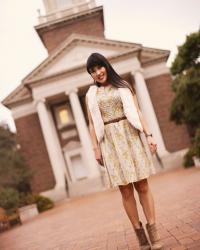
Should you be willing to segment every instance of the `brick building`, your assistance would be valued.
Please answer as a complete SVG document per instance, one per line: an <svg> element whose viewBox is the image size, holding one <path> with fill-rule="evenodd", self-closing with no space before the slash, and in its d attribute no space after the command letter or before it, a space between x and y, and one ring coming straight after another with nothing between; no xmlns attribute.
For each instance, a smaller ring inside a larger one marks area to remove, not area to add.
<svg viewBox="0 0 200 250"><path fill-rule="evenodd" d="M88 124L84 100L85 94L89 87L93 83L91 78L86 71L85 64L88 56L93 52L99 52L106 56L118 73L135 87L140 107L149 126L158 144L158 154L162 161L165 169L181 164L182 156L189 144L189 138L186 127L177 125L169 121L169 109L173 96L171 89L171 78L169 70L165 65L169 55L169 51L145 47L139 44L106 39L104 35L104 27L103 6L96 7L95 1L79 0L43 0L47 15L39 17L39 24L35 28L44 45L48 51L48 57L23 80L20 86L15 89L2 103L11 109L16 125L18 137L21 148L29 167L35 172L31 185L33 192L41 193L55 200L59 200L66 197L84 194L103 189L104 185L101 171L95 160L88 131Z"/></svg>

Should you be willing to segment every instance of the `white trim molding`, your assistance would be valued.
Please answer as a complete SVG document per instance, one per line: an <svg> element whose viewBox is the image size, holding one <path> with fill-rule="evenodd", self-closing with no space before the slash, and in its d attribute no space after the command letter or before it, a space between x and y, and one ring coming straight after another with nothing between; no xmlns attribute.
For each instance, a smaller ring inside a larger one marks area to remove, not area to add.
<svg viewBox="0 0 200 250"><path fill-rule="evenodd" d="M22 104L22 105L14 107L11 109L12 115L14 119L17 119L31 114L36 113L37 113L37 110L34 102L32 102L30 103Z"/></svg>
<svg viewBox="0 0 200 250"><path fill-rule="evenodd" d="M168 67L167 67L165 62L160 63L155 65L153 65L143 68L144 69L143 74L144 78L146 79L150 78L164 74L170 74L170 71Z"/></svg>

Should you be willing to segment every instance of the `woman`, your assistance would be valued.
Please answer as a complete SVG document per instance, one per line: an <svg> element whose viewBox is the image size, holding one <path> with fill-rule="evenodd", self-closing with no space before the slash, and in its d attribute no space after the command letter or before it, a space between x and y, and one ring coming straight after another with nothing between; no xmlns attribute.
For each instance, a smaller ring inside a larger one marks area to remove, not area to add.
<svg viewBox="0 0 200 250"><path fill-rule="evenodd" d="M152 154L156 152L157 146L152 135L149 130L147 125L139 108L135 93L130 84L122 79L115 71L111 65L105 57L98 53L92 53L87 60L87 70L96 84L90 87L86 95L86 102L89 124L89 129L96 159L98 163L105 167L107 172L107 176L109 179L109 186L114 187L118 186L122 196L122 200L124 208L133 226L141 249L151 249L149 242L147 238L142 224L139 219L134 193L133 185L138 193L140 202L142 206L147 222L146 227L150 240L153 249L162 249L162 246L155 222L155 216L154 203L147 179L150 175L155 173L155 169L151 160L147 153L139 136L141 132L145 133L150 150Z"/></svg>

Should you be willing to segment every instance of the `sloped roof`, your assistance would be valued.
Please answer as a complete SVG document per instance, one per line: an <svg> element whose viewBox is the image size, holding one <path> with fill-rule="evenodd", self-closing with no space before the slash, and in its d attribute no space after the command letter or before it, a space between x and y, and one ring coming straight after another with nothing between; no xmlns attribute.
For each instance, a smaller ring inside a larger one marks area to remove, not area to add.
<svg viewBox="0 0 200 250"><path fill-rule="evenodd" d="M100 53L102 48L107 49L107 55L104 55L109 59L111 59L129 53L133 52L137 52L142 65L144 66L147 65L153 61L165 60L166 61L169 55L169 51L145 47L140 44L136 43L125 42L119 41L96 37L84 35L76 34L72 34L51 53L48 57L23 79L21 85L15 89L12 93L3 100L3 105L9 106L14 103L27 99L31 98L31 92L29 86L31 83L39 81L43 79L55 76L55 74L59 74L73 70L81 67L85 67L85 61L88 55L98 49ZM56 71L56 66L61 60L65 60L65 68ZM81 46L87 51L87 55L83 55L76 49ZM72 58L70 61L66 61L70 54L70 59L77 55L81 58L74 58L74 64ZM54 72L52 72L52 64L54 67Z"/></svg>
<svg viewBox="0 0 200 250"><path fill-rule="evenodd" d="M27 100L32 99L32 95L30 89L22 84L20 84L17 88L8 95L2 102L5 106L9 107L10 105L15 103L20 102Z"/></svg>
<svg viewBox="0 0 200 250"><path fill-rule="evenodd" d="M137 49L141 49L142 45L140 44L116 41L103 38L99 38L91 36L84 35L78 34L72 34L51 53L44 61L29 74L24 78L22 82L26 84L30 82L31 82L54 61L57 60L62 57L62 55L71 49L81 44L86 45L88 45L92 49L92 45L95 45L99 47L101 46L105 46L111 49L115 47L118 55L121 52L125 52L128 50ZM68 65L68 69L73 68L74 65ZM78 62L76 62L77 67L82 65Z"/></svg>

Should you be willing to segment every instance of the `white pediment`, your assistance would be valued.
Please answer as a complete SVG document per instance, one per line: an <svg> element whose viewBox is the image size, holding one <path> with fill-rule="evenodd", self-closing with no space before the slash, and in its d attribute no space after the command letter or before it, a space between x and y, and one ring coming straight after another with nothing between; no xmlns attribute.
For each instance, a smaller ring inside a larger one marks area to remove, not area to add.
<svg viewBox="0 0 200 250"><path fill-rule="evenodd" d="M41 72L40 76L48 76L56 74L60 72L66 71L71 69L72 68L78 67L83 65L86 64L87 59L91 53L96 52L103 54L106 57L114 56L118 54L120 53L118 52L124 52L124 50L122 47L120 50L115 47L116 48L109 47L109 48L105 46L93 44L87 45L83 44L80 44L68 49L51 64L42 72Z"/></svg>
<svg viewBox="0 0 200 250"><path fill-rule="evenodd" d="M51 54L34 70L23 80L27 83L39 79L48 77L85 65L88 57L92 53L97 52L102 54L106 57L114 57L122 53L126 53L132 49L140 48L140 45L136 44L120 42L115 41L102 38L91 37L80 35L73 35L64 42Z"/></svg>
<svg viewBox="0 0 200 250"><path fill-rule="evenodd" d="M164 56L168 58L169 52L167 51L156 49L152 49L144 47L140 44L116 41L103 38L89 36L77 34L73 34L69 37L59 46L35 69L23 80L24 85L25 84L54 76L60 73L67 72L74 69L85 66L88 57L91 53L96 52L100 53L108 58L112 58L135 51L142 51L140 60L145 63Z"/></svg>
<svg viewBox="0 0 200 250"><path fill-rule="evenodd" d="M4 105L10 105L13 103L32 98L30 89L27 85L34 82L39 82L43 79L58 75L60 73L67 73L71 70L80 68L86 66L86 62L89 55L94 52L97 52L102 54L109 59L118 58L125 55L134 53L134 57L139 52L141 64L144 65L148 65L152 61L161 62L158 60L166 61L169 55L169 51L165 50L144 47L140 44L113 40L85 35L77 34L72 34L59 46L37 67L29 74L25 77L19 87L18 87L7 97L3 101Z"/></svg>

